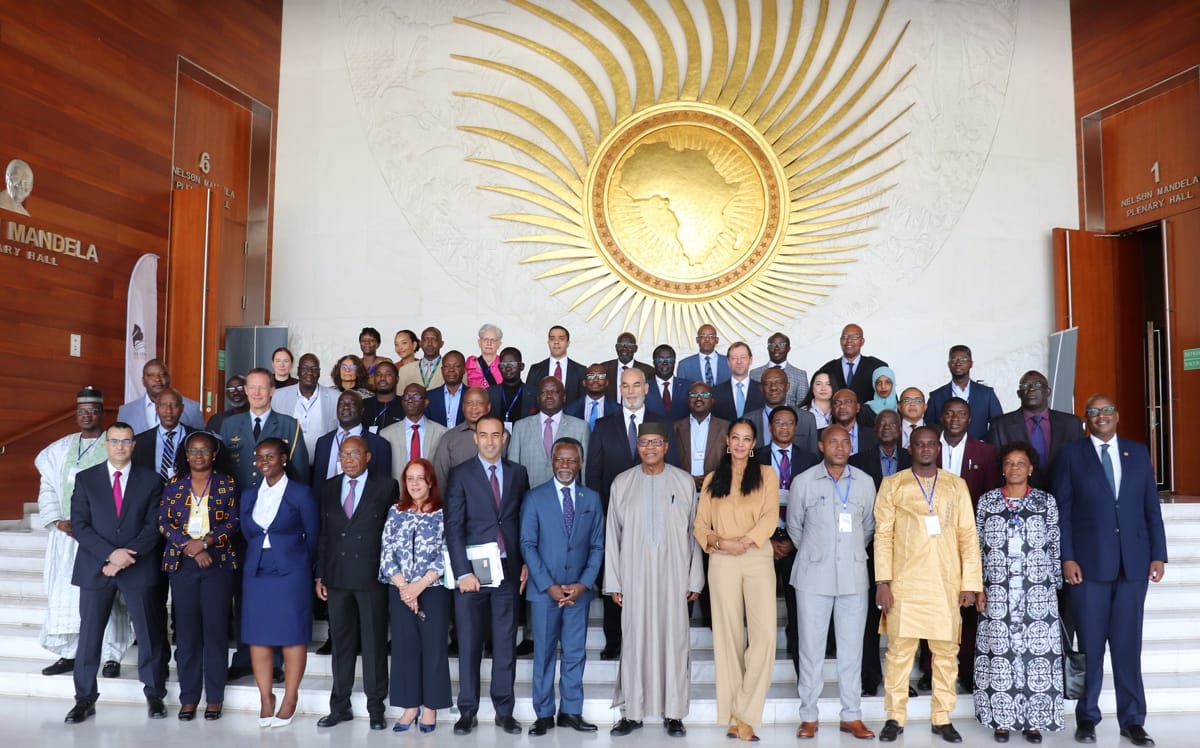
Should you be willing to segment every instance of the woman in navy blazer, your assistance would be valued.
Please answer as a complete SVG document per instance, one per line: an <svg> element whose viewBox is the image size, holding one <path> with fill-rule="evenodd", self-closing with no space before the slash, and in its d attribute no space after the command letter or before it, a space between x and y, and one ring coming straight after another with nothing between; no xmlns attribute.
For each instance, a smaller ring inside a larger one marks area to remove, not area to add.
<svg viewBox="0 0 1200 748"><path fill-rule="evenodd" d="M255 466L264 479L259 486L247 488L243 495L242 530L247 542L243 579L243 608L241 640L250 645L253 674L261 693L259 727L282 727L290 723L297 707L299 685L304 673L311 634L313 583L313 564L316 556L319 531L317 503L307 485L289 481L285 474L288 446L280 439L272 437L261 441L255 449ZM282 647L286 676L284 697L276 713L272 685L273 650L277 646Z"/></svg>
<svg viewBox="0 0 1200 748"><path fill-rule="evenodd" d="M231 608L238 559L232 540L240 528L238 489L233 477L213 471L213 462L220 443L219 437L207 431L194 431L182 443L190 471L164 487L158 518L159 531L167 539L161 569L168 574L175 610L177 646L176 655L180 685L180 721L192 721L195 716L203 682L207 698L205 720L220 719L227 676L228 652L228 620Z"/></svg>

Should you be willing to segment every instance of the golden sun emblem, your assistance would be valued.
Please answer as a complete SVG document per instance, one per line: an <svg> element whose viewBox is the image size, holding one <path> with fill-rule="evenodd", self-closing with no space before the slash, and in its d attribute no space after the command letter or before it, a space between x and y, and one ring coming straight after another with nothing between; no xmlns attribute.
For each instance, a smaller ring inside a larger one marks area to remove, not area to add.
<svg viewBox="0 0 1200 748"><path fill-rule="evenodd" d="M463 54L453 58L517 78L554 102L571 131L523 103L483 93L455 92L498 107L523 120L542 136L539 142L495 128L464 126L460 129L502 142L529 158L536 167L490 159L469 159L520 178L537 189L492 185L481 188L521 199L544 212L503 214L492 217L532 225L546 232L510 237L507 241L554 246L520 261L555 264L536 277L569 276L553 294L583 287L569 309L594 299L588 320L607 309L606 326L624 309L623 329L684 341L701 323L716 322L737 334L759 334L759 325L784 322L827 294L853 251L866 246L855 239L874 227L857 225L883 209L872 202L892 187L875 184L899 164L881 165L881 160L905 135L886 135L911 105L890 116L880 110L912 70L885 87L877 86L907 28L906 23L872 67L865 64L889 4L885 1L857 46L848 43L856 5L850 2L839 24L830 23L828 0L821 0L808 42L801 44L802 3L790 1L786 33L778 40L779 2L764 0L758 17L759 41L754 46L748 0L738 0L732 50L725 17L716 0L703 3L710 33L707 76L703 76L700 30L685 0L666 2L685 46L682 68L666 22L646 0L626 0L653 38L649 46L605 6L591 0L575 2L619 41L632 65L632 81L610 46L582 26L528 0L509 1L571 37L572 49L554 49L534 39L460 17L456 22L496 35L548 60L574 81L582 95L576 99L531 70ZM585 53L597 59L615 99L610 107L599 84L574 60ZM655 49L661 74L656 91L650 55Z"/></svg>

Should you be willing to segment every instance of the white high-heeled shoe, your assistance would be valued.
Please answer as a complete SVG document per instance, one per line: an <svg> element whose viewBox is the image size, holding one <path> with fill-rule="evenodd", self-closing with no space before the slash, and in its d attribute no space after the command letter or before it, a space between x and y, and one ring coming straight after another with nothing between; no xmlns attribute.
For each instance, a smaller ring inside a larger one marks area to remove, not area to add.
<svg viewBox="0 0 1200 748"><path fill-rule="evenodd" d="M272 717L270 724L270 728L279 728L289 726L294 718L294 714L293 716L285 719L277 717Z"/></svg>

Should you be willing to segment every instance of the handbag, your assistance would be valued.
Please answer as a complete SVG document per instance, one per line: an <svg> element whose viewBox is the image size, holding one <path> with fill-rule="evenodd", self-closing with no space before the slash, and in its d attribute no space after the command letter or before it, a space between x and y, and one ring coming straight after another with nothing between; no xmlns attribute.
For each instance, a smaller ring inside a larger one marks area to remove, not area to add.
<svg viewBox="0 0 1200 748"><path fill-rule="evenodd" d="M1078 649L1075 633L1063 624L1060 628L1062 639L1063 663L1063 698L1076 700L1084 698L1086 691L1086 654Z"/></svg>

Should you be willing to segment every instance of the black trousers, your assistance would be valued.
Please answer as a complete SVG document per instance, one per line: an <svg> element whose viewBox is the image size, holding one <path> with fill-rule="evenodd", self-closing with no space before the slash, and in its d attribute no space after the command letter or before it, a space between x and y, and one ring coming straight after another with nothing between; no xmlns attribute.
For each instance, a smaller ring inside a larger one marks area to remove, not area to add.
<svg viewBox="0 0 1200 748"><path fill-rule="evenodd" d="M199 704L202 683L208 704L222 704L227 677L228 658L228 620L232 605L235 571L213 564L202 570L192 558L183 557L177 570L169 575L171 592L175 610L176 656L181 704Z"/></svg>
<svg viewBox="0 0 1200 748"><path fill-rule="evenodd" d="M119 590L127 604L138 643L138 676L144 686L144 695L162 698L166 695L165 682L169 664L169 649L166 632L166 614L157 585L143 587L123 583L119 574L101 588L80 588L80 631L74 671L75 699L93 701L98 698L97 678L102 652L103 635L110 616L115 596Z"/></svg>
<svg viewBox="0 0 1200 748"><path fill-rule="evenodd" d="M787 653L793 664L797 677L799 672L797 606L795 590L790 586L790 577L797 553L794 549L790 554L774 562L777 584L777 595L781 595L785 602L786 613L785 636Z"/></svg>
<svg viewBox="0 0 1200 748"><path fill-rule="evenodd" d="M447 649L447 632L452 610L452 592L439 584L426 589L418 598L419 608L426 618L422 621L400 598L399 590L392 586L388 592L391 638L390 704L404 709L424 706L434 709L445 709L453 705Z"/></svg>
<svg viewBox="0 0 1200 748"><path fill-rule="evenodd" d="M388 690L388 586L376 582L362 589L328 588L328 605L330 636L332 643L332 663L333 683L330 699L331 714L340 715L351 715L351 695L353 690L357 655L362 651L363 689L366 696L368 713L374 717L383 717Z"/></svg>
<svg viewBox="0 0 1200 748"><path fill-rule="evenodd" d="M883 674L881 660L879 627L881 615L875 603L875 575L873 559L873 543L867 546L867 565L869 581L866 622L863 637L863 651L861 673L862 687L864 691L876 691L883 681Z"/></svg>
<svg viewBox="0 0 1200 748"><path fill-rule="evenodd" d="M519 583L506 577L497 588L482 587L475 593L454 592L454 606L458 637L459 681L458 707L462 715L474 714L478 709L480 698L480 672L483 642L491 631L492 649L492 670L490 684L490 695L497 716L511 716L514 702L516 613Z"/></svg>

